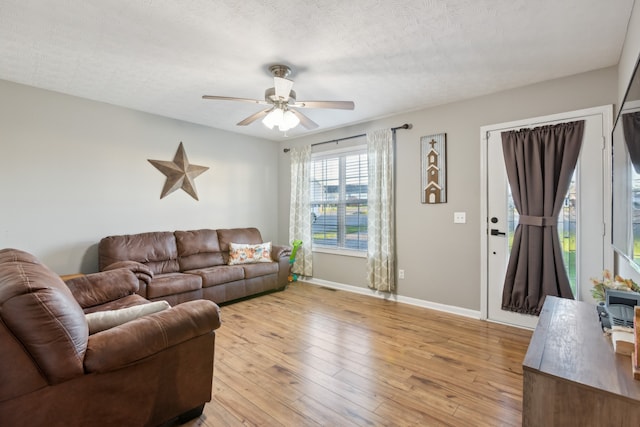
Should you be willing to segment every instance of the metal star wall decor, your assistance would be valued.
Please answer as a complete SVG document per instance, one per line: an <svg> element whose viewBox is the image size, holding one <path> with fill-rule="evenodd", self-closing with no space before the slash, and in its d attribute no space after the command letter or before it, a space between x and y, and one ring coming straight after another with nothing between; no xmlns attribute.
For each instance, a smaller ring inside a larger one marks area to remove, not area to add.
<svg viewBox="0 0 640 427"><path fill-rule="evenodd" d="M180 188L190 195L196 200L199 200L195 186L194 179L210 168L208 167L189 164L189 161L181 141L173 161L147 160L167 177L160 199L161 199Z"/></svg>

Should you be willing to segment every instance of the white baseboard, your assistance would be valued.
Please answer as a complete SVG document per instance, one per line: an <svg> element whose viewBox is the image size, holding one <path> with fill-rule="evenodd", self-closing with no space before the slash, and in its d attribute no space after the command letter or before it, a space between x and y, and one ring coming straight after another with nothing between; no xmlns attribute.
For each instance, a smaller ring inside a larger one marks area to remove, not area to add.
<svg viewBox="0 0 640 427"><path fill-rule="evenodd" d="M379 298L408 304L425 308L432 309L453 314L476 319L481 319L481 315L480 311L472 310L428 301L399 295L390 293L376 291L371 289L329 281L321 279L310 279L300 278L300 280L313 285L326 287Z"/></svg>

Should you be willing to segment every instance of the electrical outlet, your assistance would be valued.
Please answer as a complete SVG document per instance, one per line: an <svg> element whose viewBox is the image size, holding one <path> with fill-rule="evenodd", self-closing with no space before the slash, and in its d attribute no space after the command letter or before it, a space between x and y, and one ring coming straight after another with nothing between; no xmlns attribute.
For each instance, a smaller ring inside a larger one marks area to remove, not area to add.
<svg viewBox="0 0 640 427"><path fill-rule="evenodd" d="M454 212L454 223L462 223L460 224L466 223L466 212Z"/></svg>
<svg viewBox="0 0 640 427"><path fill-rule="evenodd" d="M404 279L405 277L405 273L403 269L400 269L398 272L399 279Z"/></svg>

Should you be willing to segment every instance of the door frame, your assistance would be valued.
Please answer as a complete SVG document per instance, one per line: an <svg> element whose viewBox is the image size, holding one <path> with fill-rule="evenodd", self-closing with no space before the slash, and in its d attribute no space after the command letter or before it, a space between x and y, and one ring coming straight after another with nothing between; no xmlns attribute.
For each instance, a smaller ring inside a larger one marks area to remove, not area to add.
<svg viewBox="0 0 640 427"><path fill-rule="evenodd" d="M484 126L480 128L481 153L480 160L481 181L480 232L480 259L481 285L480 318L488 321L488 231L489 227L488 214L488 175L487 160L488 142L487 133L514 128L535 127L554 121L566 121L580 118L585 116L601 114L603 118L602 128L603 132L603 196L604 200L603 209L603 237L604 268L612 271L614 263L614 253L611 243L611 161L612 157L611 144L613 121L613 104L543 116Z"/></svg>

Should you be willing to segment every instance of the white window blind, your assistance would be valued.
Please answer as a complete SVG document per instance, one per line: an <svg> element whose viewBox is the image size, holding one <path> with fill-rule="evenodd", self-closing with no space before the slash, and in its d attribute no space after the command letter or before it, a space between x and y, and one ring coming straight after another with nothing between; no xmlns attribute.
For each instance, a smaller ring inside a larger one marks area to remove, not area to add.
<svg viewBox="0 0 640 427"><path fill-rule="evenodd" d="M311 187L312 232L314 247L367 251L367 200L368 170L366 145L358 145L339 150L316 153L312 154Z"/></svg>

